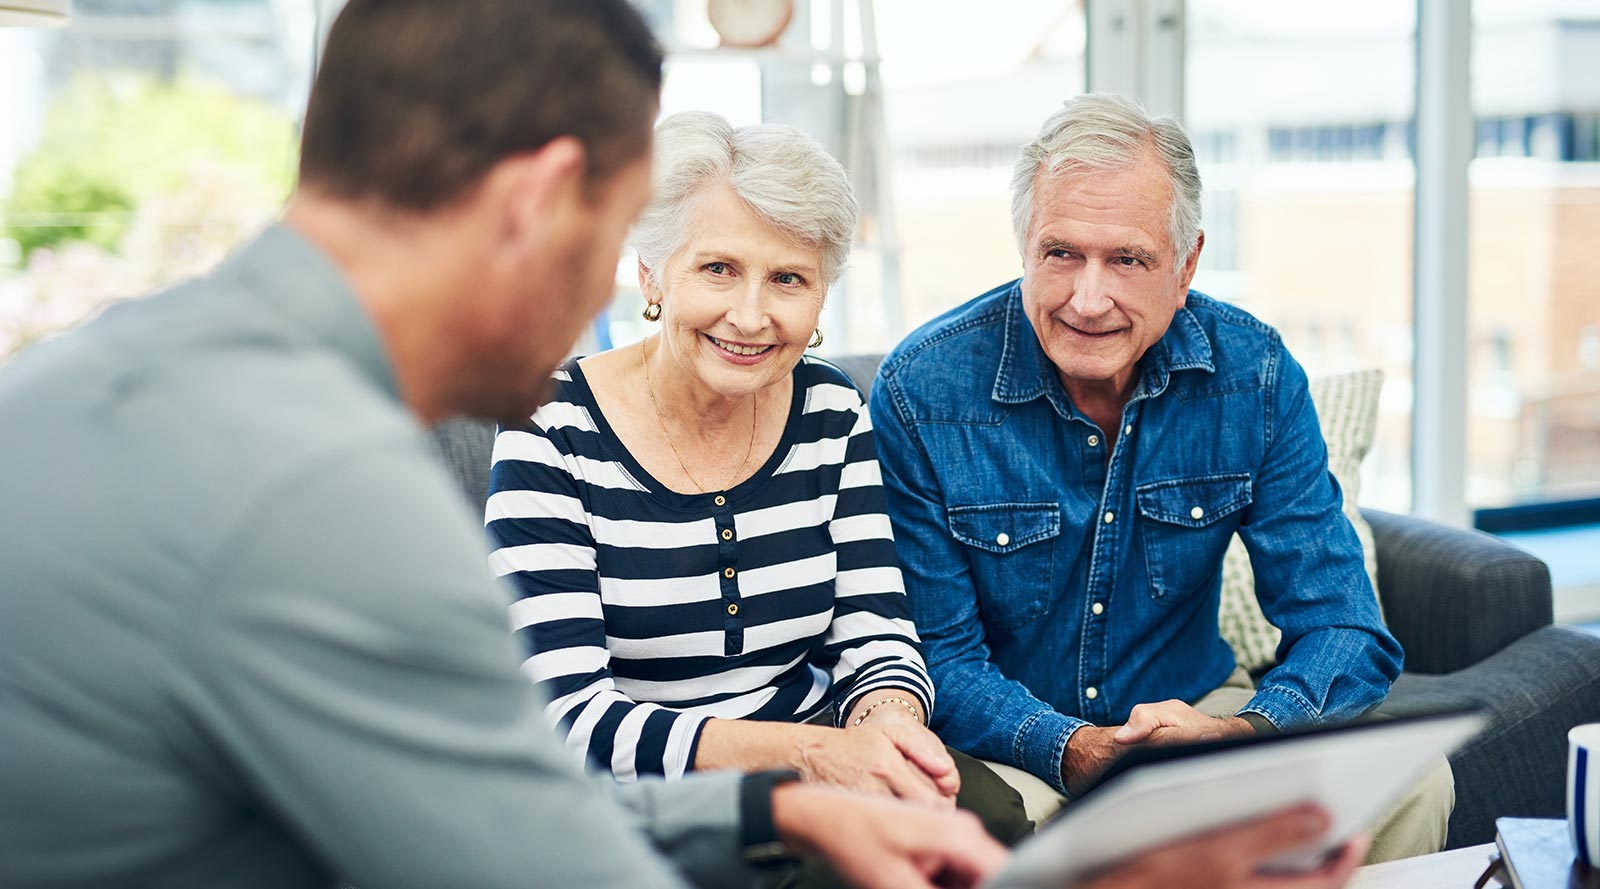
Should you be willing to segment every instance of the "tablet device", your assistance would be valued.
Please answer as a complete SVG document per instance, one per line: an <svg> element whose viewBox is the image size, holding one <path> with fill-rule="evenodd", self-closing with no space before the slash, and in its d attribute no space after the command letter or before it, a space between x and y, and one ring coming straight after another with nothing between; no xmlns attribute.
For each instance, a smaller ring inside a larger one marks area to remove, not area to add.
<svg viewBox="0 0 1600 889"><path fill-rule="evenodd" d="M1272 869L1294 870L1316 867L1327 853L1372 824L1420 779L1435 757L1451 752L1482 729L1486 719L1473 712L1453 712L1370 721L1205 743L1134 748L1113 766L1092 790L1076 799L1015 850L1006 868L986 885L995 889L1054 888L1155 847L1306 802L1316 802L1330 814L1331 826L1323 841L1267 864Z"/></svg>

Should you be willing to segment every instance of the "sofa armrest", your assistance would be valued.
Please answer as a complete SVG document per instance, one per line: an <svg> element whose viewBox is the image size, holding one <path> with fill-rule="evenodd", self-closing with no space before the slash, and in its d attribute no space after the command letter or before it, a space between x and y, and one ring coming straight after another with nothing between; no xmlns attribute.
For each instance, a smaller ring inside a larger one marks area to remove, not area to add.
<svg viewBox="0 0 1600 889"><path fill-rule="evenodd" d="M885 355L881 353L854 354L830 356L826 359L845 372L852 380L865 397L869 395L878 369Z"/></svg>
<svg viewBox="0 0 1600 889"><path fill-rule="evenodd" d="M1405 669L1415 673L1444 674L1477 663L1525 635L1553 621L1549 568L1537 557L1484 533L1447 526L1430 520L1372 510L1363 510L1375 537L1379 588L1386 623L1405 649Z"/></svg>
<svg viewBox="0 0 1600 889"><path fill-rule="evenodd" d="M1378 712L1398 716L1474 708L1489 718L1485 730L1449 757L1455 773L1456 802L1449 826L1450 849L1494 840L1496 817L1563 817L1565 803L1566 731L1574 725L1600 720L1600 636L1567 626L1541 627L1477 664L1448 675L1420 675L1406 671L1396 681Z"/></svg>

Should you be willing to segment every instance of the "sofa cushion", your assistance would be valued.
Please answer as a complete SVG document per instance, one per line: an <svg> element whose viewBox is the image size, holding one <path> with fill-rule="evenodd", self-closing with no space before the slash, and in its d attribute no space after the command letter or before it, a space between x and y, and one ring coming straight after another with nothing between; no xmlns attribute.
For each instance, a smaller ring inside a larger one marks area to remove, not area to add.
<svg viewBox="0 0 1600 889"><path fill-rule="evenodd" d="M1370 369L1312 379L1309 390L1328 449L1330 469L1343 492L1343 508L1361 542L1367 573L1377 591L1377 564L1372 530L1359 511L1360 466L1373 441L1383 376L1380 370ZM1255 674L1276 662L1281 632L1266 620L1257 602L1248 554L1240 538L1235 535L1224 557L1219 621L1222 634L1233 648L1238 664Z"/></svg>

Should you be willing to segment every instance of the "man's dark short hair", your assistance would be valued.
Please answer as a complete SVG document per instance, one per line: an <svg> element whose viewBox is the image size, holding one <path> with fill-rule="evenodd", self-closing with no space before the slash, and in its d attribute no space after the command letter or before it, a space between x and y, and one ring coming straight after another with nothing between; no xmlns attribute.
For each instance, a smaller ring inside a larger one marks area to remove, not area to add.
<svg viewBox="0 0 1600 889"><path fill-rule="evenodd" d="M661 83L661 52L647 26L626 0L350 0L332 27L311 93L303 129L300 182L343 199L375 199L402 210L429 211L464 197L496 163L569 134L585 146L588 181L595 182L647 151Z"/></svg>

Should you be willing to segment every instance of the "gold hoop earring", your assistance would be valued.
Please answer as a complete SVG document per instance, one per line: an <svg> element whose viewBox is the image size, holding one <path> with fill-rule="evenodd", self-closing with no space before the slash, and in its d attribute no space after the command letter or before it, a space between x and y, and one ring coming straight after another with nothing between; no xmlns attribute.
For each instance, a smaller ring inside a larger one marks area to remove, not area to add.
<svg viewBox="0 0 1600 889"><path fill-rule="evenodd" d="M824 342L824 336L820 329L820 328L814 330L814 335L808 344L808 348L817 348Z"/></svg>
<svg viewBox="0 0 1600 889"><path fill-rule="evenodd" d="M647 304L642 313L643 318L649 322L658 322L662 313L661 304L652 302Z"/></svg>

